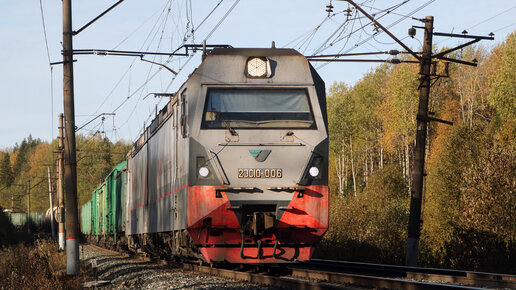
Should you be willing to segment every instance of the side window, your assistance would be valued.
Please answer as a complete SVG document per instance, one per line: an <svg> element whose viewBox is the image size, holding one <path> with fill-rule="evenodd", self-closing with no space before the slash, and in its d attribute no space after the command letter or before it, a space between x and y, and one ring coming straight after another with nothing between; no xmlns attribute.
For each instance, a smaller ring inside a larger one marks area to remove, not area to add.
<svg viewBox="0 0 516 290"><path fill-rule="evenodd" d="M187 136L187 105L186 107L187 97L186 90L184 90L181 95L181 117L180 122L181 126L181 130L183 138L186 138Z"/></svg>

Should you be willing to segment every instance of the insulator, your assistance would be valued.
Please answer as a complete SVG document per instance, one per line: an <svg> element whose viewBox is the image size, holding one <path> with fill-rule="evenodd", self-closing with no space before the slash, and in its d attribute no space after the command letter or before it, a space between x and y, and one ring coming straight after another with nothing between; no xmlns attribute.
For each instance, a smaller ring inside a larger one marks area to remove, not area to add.
<svg viewBox="0 0 516 290"><path fill-rule="evenodd" d="M333 10L334 6L330 4L326 6L327 10L326 8L326 12L330 13L334 11Z"/></svg>
<svg viewBox="0 0 516 290"><path fill-rule="evenodd" d="M346 16L349 17L351 16L351 13L352 11L348 5L348 8L346 10Z"/></svg>
<svg viewBox="0 0 516 290"><path fill-rule="evenodd" d="M492 32L491 31L488 35L488 36L493 37L495 34Z"/></svg>
<svg viewBox="0 0 516 290"><path fill-rule="evenodd" d="M390 50L389 49L388 54L393 55L398 55L400 52L397 50Z"/></svg>
<svg viewBox="0 0 516 290"><path fill-rule="evenodd" d="M463 29L462 34L466 35L464 34L468 34L468 31L464 30Z"/></svg>
<svg viewBox="0 0 516 290"><path fill-rule="evenodd" d="M398 59L394 58L396 59L391 59L389 62L393 64L397 64L401 63L400 59Z"/></svg>
<svg viewBox="0 0 516 290"><path fill-rule="evenodd" d="M408 33L408 35L412 38L414 38L416 34L416 29L414 27L410 27L412 28L409 28Z"/></svg>

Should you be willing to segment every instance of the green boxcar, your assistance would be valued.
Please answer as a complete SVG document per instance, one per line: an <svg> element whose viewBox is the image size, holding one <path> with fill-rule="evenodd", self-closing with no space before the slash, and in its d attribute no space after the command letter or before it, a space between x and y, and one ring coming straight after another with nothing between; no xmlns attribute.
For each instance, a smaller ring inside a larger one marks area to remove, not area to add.
<svg viewBox="0 0 516 290"><path fill-rule="evenodd" d="M92 234L96 236L97 240L98 241L100 229L99 212L99 192L101 188L101 184L94 192L93 191L91 203L92 201L92 222L93 220Z"/></svg>
<svg viewBox="0 0 516 290"><path fill-rule="evenodd" d="M27 214L25 213L10 213L10 220L12 224L16 227L26 227L27 218ZM31 227L33 227L40 228L44 226L44 214L39 212L31 212L30 217L31 223Z"/></svg>
<svg viewBox="0 0 516 290"><path fill-rule="evenodd" d="M106 218L107 234L114 236L114 240L115 244L118 238L118 233L122 232L125 227L125 219L123 219L125 212L125 192L126 182L125 175L127 161L124 161L116 166L113 170L107 177L105 181L106 188Z"/></svg>
<svg viewBox="0 0 516 290"><path fill-rule="evenodd" d="M92 233L92 221L91 217L92 207L92 201L90 200L83 205L81 209L81 232L86 235L91 235Z"/></svg>
<svg viewBox="0 0 516 290"><path fill-rule="evenodd" d="M30 215L31 225L37 227L41 228L44 226L45 220L44 213L38 212L31 212Z"/></svg>
<svg viewBox="0 0 516 290"><path fill-rule="evenodd" d="M27 219L27 214L25 213L16 213L12 212L14 213L10 213L10 220L12 224L16 227L24 227L26 223Z"/></svg>
<svg viewBox="0 0 516 290"><path fill-rule="evenodd" d="M98 242L102 236L113 236L115 244L117 242L118 234L125 231L125 212L126 166L127 162L125 161L116 166L109 174L101 185L98 186L92 194L92 198L85 206L89 203L90 205L89 209L83 209L83 211L88 211L87 214L82 213L82 217L83 229L88 229L88 226L83 224L89 224L89 231L84 230L83 233L95 235Z"/></svg>

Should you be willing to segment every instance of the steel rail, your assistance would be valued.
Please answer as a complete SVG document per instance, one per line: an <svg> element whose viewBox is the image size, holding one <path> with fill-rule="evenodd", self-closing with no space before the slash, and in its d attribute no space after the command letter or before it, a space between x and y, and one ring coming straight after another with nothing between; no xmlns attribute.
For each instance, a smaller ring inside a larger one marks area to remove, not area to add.
<svg viewBox="0 0 516 290"><path fill-rule="evenodd" d="M345 289L343 285L336 285L324 282L316 282L312 281L295 279L288 277L279 277L254 273L226 269L185 263L186 264L182 264L183 269L190 270L236 280L242 280L254 283L278 287L284 287L290 289Z"/></svg>
<svg viewBox="0 0 516 290"><path fill-rule="evenodd" d="M326 281L332 283L337 283L355 286L376 288L397 289L416 289L420 290L422 289L426 290L437 289L483 289L473 287L444 284L432 282L425 282L406 279L401 279L380 277L346 273L331 272L318 270L296 268L292 268L292 276L307 279L312 279Z"/></svg>
<svg viewBox="0 0 516 290"><path fill-rule="evenodd" d="M237 270L200 265L196 263L181 263L180 267L183 269L227 278L276 287L282 287L294 289L348 289L356 287L400 289L482 289L478 287L515 288L516 281L510 280L516 276L488 273L400 266L314 259L310 262L295 264L288 264L287 268L292 274L282 276L275 274L254 273L249 271ZM130 255L125 252L111 250L89 243L88 246L112 254L119 255L126 258L134 258L162 264L169 264L164 260ZM309 265L319 269L309 269Z"/></svg>
<svg viewBox="0 0 516 290"><path fill-rule="evenodd" d="M402 277L408 279L450 283L479 287L485 287L508 288L516 289L516 275L455 270L431 268L413 267L392 265L372 264L366 263L341 261L312 259L312 261L304 264L319 267L328 266L348 271L353 271L356 273L378 273L376 274L392 277Z"/></svg>

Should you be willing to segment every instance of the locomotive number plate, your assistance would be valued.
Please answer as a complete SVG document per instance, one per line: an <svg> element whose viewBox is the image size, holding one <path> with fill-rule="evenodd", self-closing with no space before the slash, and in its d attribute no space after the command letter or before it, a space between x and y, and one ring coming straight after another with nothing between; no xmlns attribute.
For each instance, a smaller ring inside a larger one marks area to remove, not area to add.
<svg viewBox="0 0 516 290"><path fill-rule="evenodd" d="M282 169L280 168L241 168L243 169L238 169L238 178L282 178Z"/></svg>

